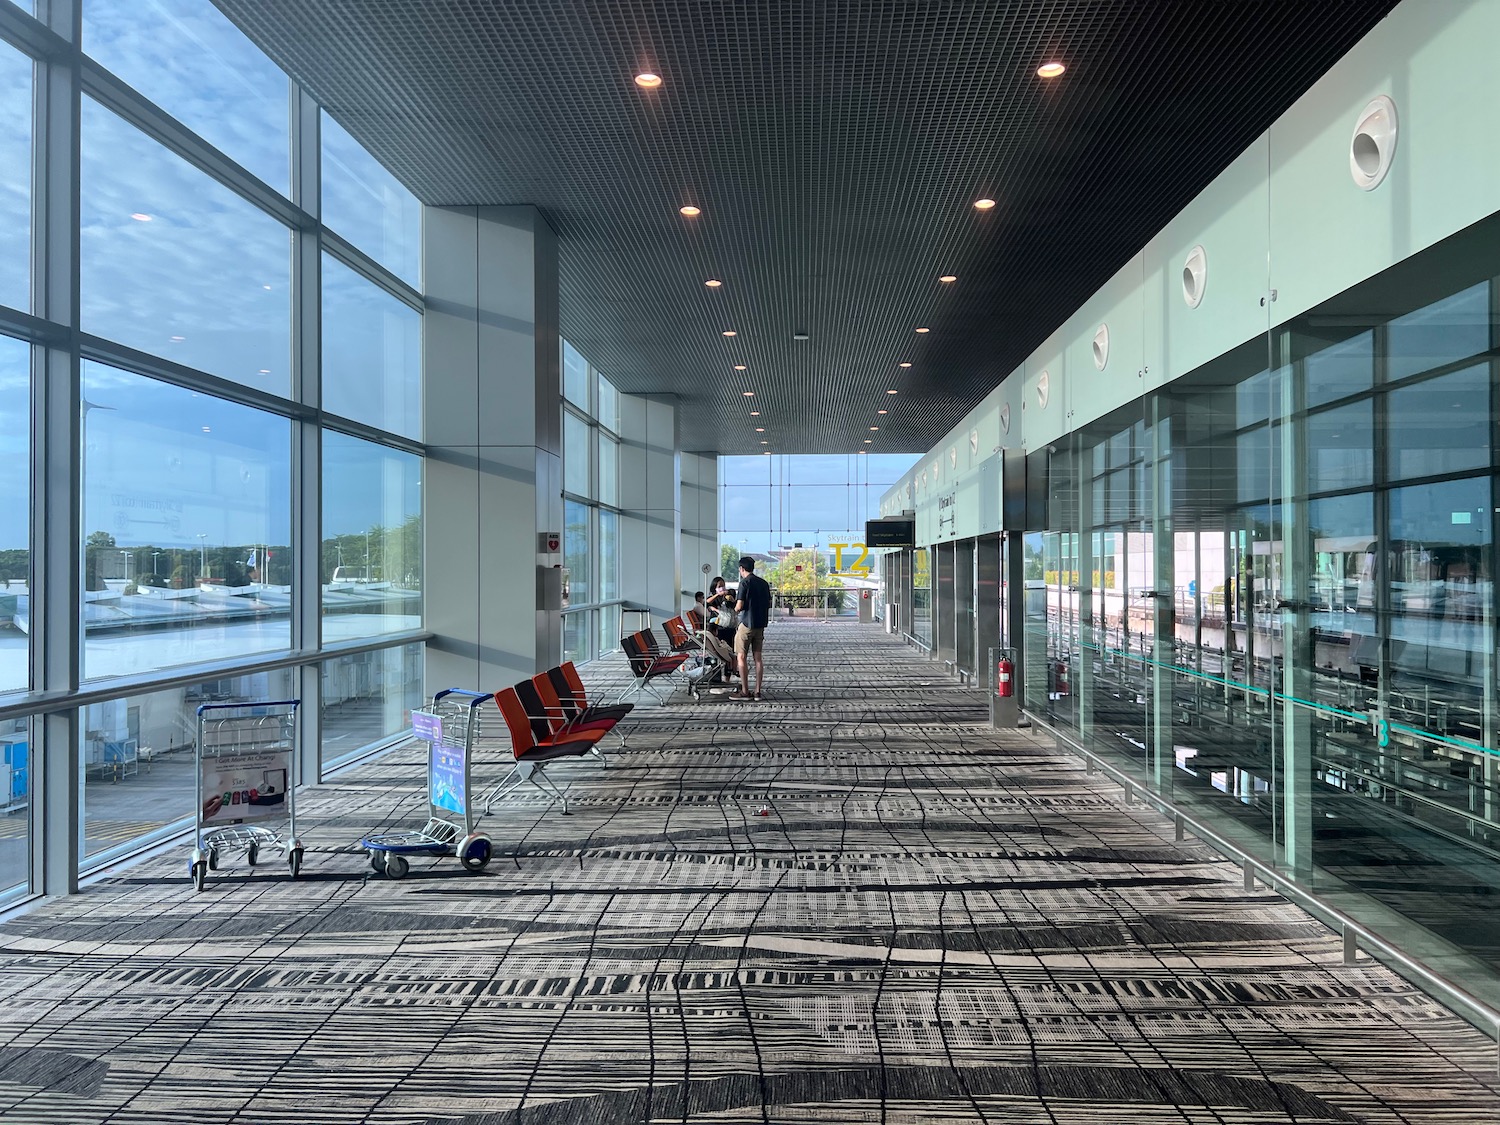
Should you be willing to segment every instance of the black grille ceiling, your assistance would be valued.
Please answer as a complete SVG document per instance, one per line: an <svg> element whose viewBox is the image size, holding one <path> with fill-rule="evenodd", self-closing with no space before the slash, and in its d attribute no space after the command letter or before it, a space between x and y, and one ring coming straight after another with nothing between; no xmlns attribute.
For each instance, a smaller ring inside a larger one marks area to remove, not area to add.
<svg viewBox="0 0 1500 1125"><path fill-rule="evenodd" d="M609 0L213 0L427 204L536 204L560 236L562 331L624 391L680 394L684 449L725 452L925 452L1393 6L1394 0L1307 3L1150 0ZM639 90L632 76L649 69L665 79L659 90ZM1053 58L1069 69L1049 83L1034 72ZM986 215L970 205L984 195L999 201ZM678 216L684 203L704 209L694 221Z"/></svg>

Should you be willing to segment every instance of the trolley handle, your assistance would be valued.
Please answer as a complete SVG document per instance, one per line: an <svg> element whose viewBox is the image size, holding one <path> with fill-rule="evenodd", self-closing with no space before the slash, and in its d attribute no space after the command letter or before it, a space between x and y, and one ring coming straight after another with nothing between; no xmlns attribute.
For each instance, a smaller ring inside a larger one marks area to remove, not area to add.
<svg viewBox="0 0 1500 1125"><path fill-rule="evenodd" d="M250 707L272 707L283 706L300 707L301 699L286 700L266 701L257 700L238 703L202 704L196 708L195 714L200 717L206 713L215 710L238 710Z"/></svg>
<svg viewBox="0 0 1500 1125"><path fill-rule="evenodd" d="M474 709L493 698L493 693L484 693L460 689L445 689L435 694L433 698L433 705L447 696L457 696L467 699L469 708Z"/></svg>

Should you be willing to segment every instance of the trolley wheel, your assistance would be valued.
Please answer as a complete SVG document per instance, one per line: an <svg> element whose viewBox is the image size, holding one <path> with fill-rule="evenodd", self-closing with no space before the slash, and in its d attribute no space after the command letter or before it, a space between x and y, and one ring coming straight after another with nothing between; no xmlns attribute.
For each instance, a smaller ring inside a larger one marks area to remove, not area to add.
<svg viewBox="0 0 1500 1125"><path fill-rule="evenodd" d="M258 845L252 841L247 846L246 856L248 865L252 867L256 866L258 859Z"/></svg>
<svg viewBox="0 0 1500 1125"><path fill-rule="evenodd" d="M385 876L392 879L399 879L405 876L409 869L409 862L403 857L393 853L387 855L384 867Z"/></svg>
<svg viewBox="0 0 1500 1125"><path fill-rule="evenodd" d="M296 879L300 874L303 858L303 849L299 848L294 848L288 854L287 859L291 878Z"/></svg>
<svg viewBox="0 0 1500 1125"><path fill-rule="evenodd" d="M491 841L485 837L476 837L471 839L464 845L460 855L461 864L470 872L477 872L483 869L489 863L492 853Z"/></svg>
<svg viewBox="0 0 1500 1125"><path fill-rule="evenodd" d="M192 865L192 876L197 890L201 892L205 889L206 877L208 870L208 865L206 861L200 860Z"/></svg>
<svg viewBox="0 0 1500 1125"><path fill-rule="evenodd" d="M379 873L384 871L386 864L387 853L377 849L371 848L369 852L370 863L373 870Z"/></svg>
<svg viewBox="0 0 1500 1125"><path fill-rule="evenodd" d="M210 871L218 871L218 854L217 849L210 848L207 854L207 866Z"/></svg>

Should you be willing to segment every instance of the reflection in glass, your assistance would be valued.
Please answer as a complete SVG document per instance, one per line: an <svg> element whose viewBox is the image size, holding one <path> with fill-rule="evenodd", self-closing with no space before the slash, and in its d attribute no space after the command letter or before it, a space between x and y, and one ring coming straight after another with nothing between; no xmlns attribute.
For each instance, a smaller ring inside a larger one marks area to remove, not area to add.
<svg viewBox="0 0 1500 1125"><path fill-rule="evenodd" d="M610 601L619 597L619 586L618 582L619 562L618 514L610 510L598 509L599 568L599 601Z"/></svg>
<svg viewBox="0 0 1500 1125"><path fill-rule="evenodd" d="M597 379L597 387L598 399L596 417L599 424L617 434L619 430L619 393L609 380L600 375Z"/></svg>
<svg viewBox="0 0 1500 1125"><path fill-rule="evenodd" d="M422 558L421 460L418 456L325 429L323 439L323 536L321 548L323 640L328 643L420 628L422 618Z"/></svg>
<svg viewBox="0 0 1500 1125"><path fill-rule="evenodd" d="M1482 364L1390 391L1388 398L1389 472L1393 480L1451 473L1480 468L1489 463L1490 399L1490 380L1488 364Z"/></svg>
<svg viewBox="0 0 1500 1125"><path fill-rule="evenodd" d="M1304 364L1306 383L1306 405L1310 408L1369 389L1373 383L1374 359L1374 333L1366 331L1344 342L1324 347L1307 357Z"/></svg>
<svg viewBox="0 0 1500 1125"><path fill-rule="evenodd" d="M599 499L602 503L614 505L619 503L618 472L618 442L603 433L599 433L598 448L598 457Z"/></svg>
<svg viewBox="0 0 1500 1125"><path fill-rule="evenodd" d="M24 718L0 720L0 899L17 892L24 892L29 886L29 852L32 784L31 769L33 763L31 721Z"/></svg>
<svg viewBox="0 0 1500 1125"><path fill-rule="evenodd" d="M84 670L87 678L113 677L288 648L290 641L291 561L290 540L289 420L88 361L83 364Z"/></svg>
<svg viewBox="0 0 1500 1125"><path fill-rule="evenodd" d="M591 657L588 648L589 624L592 611L586 610L564 614L563 620L562 660L583 663Z"/></svg>
<svg viewBox="0 0 1500 1125"><path fill-rule="evenodd" d="M587 421L565 410L563 417L563 467L565 491L583 497L592 497L590 457L591 428Z"/></svg>
<svg viewBox="0 0 1500 1125"><path fill-rule="evenodd" d="M345 655L323 662L321 678L322 721L321 761L325 769L352 757L372 745L400 734L411 726L410 712L423 706L424 647L418 643L386 649Z"/></svg>
<svg viewBox="0 0 1500 1125"><path fill-rule="evenodd" d="M598 622L598 634L597 653L602 656L620 648L621 609L619 605L602 606L597 612Z"/></svg>
<svg viewBox="0 0 1500 1125"><path fill-rule="evenodd" d="M323 405L326 410L388 431L415 438L422 437L421 314L325 253L322 262L322 355Z"/></svg>
<svg viewBox="0 0 1500 1125"><path fill-rule="evenodd" d="M591 579L590 540L590 506L573 501L565 501L564 564L566 575L564 598L564 605L587 604L595 600Z"/></svg>
<svg viewBox="0 0 1500 1125"><path fill-rule="evenodd" d="M82 99L81 312L83 331L249 386L286 396L290 391L291 317L290 283L291 237L287 228L88 98Z"/></svg>
<svg viewBox="0 0 1500 1125"><path fill-rule="evenodd" d="M29 685L30 583L29 529L30 501L30 428L24 421L30 414L30 348L20 341L0 336L0 417L20 422L0 428L0 692L24 689Z"/></svg>
<svg viewBox="0 0 1500 1125"><path fill-rule="evenodd" d="M325 111L321 115L322 164L322 215L323 223L413 287L420 289L421 203Z"/></svg>
<svg viewBox="0 0 1500 1125"><path fill-rule="evenodd" d="M1411 374L1433 369L1486 351L1490 345L1489 283L1482 283L1391 321L1387 330L1388 349L1386 379L1393 382Z"/></svg>
<svg viewBox="0 0 1500 1125"><path fill-rule="evenodd" d="M82 44L87 53L157 105L276 190L286 193L290 184L288 77L213 5L199 0L85 0L82 13Z"/></svg>
<svg viewBox="0 0 1500 1125"><path fill-rule="evenodd" d="M0 127L0 304L30 312L32 102L32 64L29 58L0 41Z"/></svg>
<svg viewBox="0 0 1500 1125"><path fill-rule="evenodd" d="M590 410L588 372L588 365L584 357L565 339L562 343L562 372L563 392L565 399L586 413Z"/></svg>
<svg viewBox="0 0 1500 1125"><path fill-rule="evenodd" d="M203 704L284 700L292 696L293 673L286 669L242 675L87 705L83 708L80 759L82 801L83 854L103 862L193 818L195 789L196 708Z"/></svg>
<svg viewBox="0 0 1500 1125"><path fill-rule="evenodd" d="M1344 488L1369 486L1374 468L1372 403L1367 399L1308 416L1306 423L1306 439L1308 466L1306 487L1309 493Z"/></svg>

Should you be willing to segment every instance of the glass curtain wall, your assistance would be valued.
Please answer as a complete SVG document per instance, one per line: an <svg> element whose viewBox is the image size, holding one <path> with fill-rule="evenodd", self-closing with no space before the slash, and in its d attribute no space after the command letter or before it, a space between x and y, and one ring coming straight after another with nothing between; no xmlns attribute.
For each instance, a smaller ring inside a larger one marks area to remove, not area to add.
<svg viewBox="0 0 1500 1125"><path fill-rule="evenodd" d="M881 496L917 459L915 455L858 454L729 456L719 458L720 572L732 586L738 580L737 559L746 553L757 559L757 571L773 585L777 599L793 612L816 607L820 612L855 613L858 609L849 589L879 589L878 556L864 549L865 520L878 517Z"/></svg>
<svg viewBox="0 0 1500 1125"><path fill-rule="evenodd" d="M42 813L77 826L83 868L92 868L183 826L190 819L196 706L294 695L304 699L302 739L329 763L403 731L420 688L422 661L420 204L214 7L199 0L83 0L80 39L34 59L20 44L49 42L26 11L0 5L0 414L10 420L0 444L0 897L32 891L35 872L64 890L78 874L33 851L31 821ZM30 468L39 449L75 460L81 484L37 478ZM71 181L68 127L37 135L33 120L68 121L67 99L79 98L77 183ZM77 750L81 801L72 807L45 767ZM39 278L68 292L76 234L78 310L48 305ZM71 232L46 221L76 193L81 225ZM72 36L60 5L52 43ZM324 542L302 531L321 510ZM322 150L322 161L293 162L297 150ZM56 655L77 644L77 664Z"/></svg>
<svg viewBox="0 0 1500 1125"><path fill-rule="evenodd" d="M1427 958L1469 955L1500 976L1500 770L1500 663L1494 588L1500 338L1500 231L1472 229L1055 443L1049 466L1049 531L1026 536L1027 705L1152 788L1211 819L1216 828L1325 895L1362 891L1338 900Z"/></svg>
<svg viewBox="0 0 1500 1125"><path fill-rule="evenodd" d="M620 620L619 581L619 394L607 378L567 341L562 342L563 390L563 476L564 510L563 659L581 663L618 648Z"/></svg>

